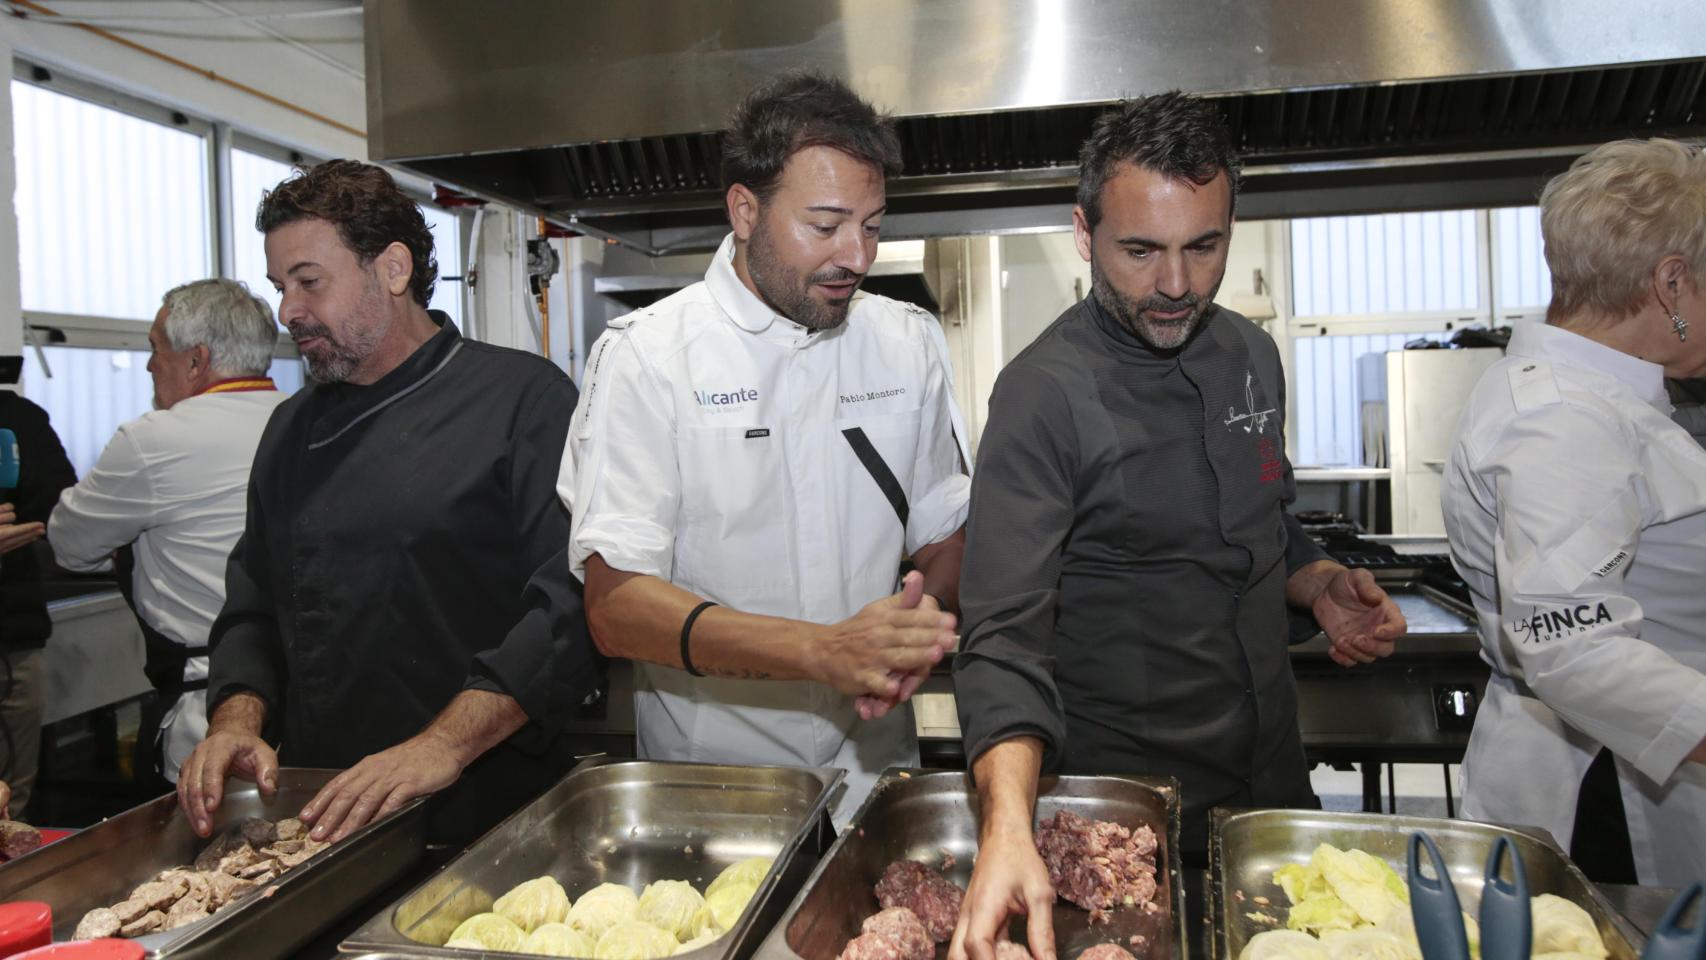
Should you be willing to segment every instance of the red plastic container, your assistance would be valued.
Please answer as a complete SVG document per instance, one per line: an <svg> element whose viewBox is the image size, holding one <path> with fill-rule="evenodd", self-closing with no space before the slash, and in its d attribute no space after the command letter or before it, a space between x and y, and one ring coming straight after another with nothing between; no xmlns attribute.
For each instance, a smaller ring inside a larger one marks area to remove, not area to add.
<svg viewBox="0 0 1706 960"><path fill-rule="evenodd" d="M137 942L121 939L102 939L64 943L47 946L14 955L10 960L143 960L147 951Z"/></svg>
<svg viewBox="0 0 1706 960"><path fill-rule="evenodd" d="M52 940L52 912L48 904L34 901L21 901L0 905L0 957L10 957L21 952L50 944Z"/></svg>

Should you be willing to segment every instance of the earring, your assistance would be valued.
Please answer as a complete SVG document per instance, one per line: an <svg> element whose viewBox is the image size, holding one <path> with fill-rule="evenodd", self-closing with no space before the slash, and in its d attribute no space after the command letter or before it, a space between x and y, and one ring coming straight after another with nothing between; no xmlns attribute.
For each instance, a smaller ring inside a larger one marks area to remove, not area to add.
<svg viewBox="0 0 1706 960"><path fill-rule="evenodd" d="M1680 341L1686 342L1687 338L1687 329L1689 325L1688 321L1682 319L1679 313L1673 312L1670 318L1676 333Z"/></svg>

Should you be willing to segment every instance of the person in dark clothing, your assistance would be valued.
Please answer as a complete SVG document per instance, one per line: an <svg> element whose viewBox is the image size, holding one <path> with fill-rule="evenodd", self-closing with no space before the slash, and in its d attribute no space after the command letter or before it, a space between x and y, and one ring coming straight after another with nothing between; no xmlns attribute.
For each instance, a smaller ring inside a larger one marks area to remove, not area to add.
<svg viewBox="0 0 1706 960"><path fill-rule="evenodd" d="M1092 295L1068 310L1003 371L994 389L974 479L961 591L965 642L955 665L955 692L982 817L979 855L950 954L956 960L989 960L1010 914L1027 914L1031 952L1037 960L1054 960L1050 880L1032 839L1033 808L1040 772L1172 775L1182 781L1184 861L1207 852L1207 811L1214 806L1316 806L1298 730L1296 686L1288 661L1288 606L1311 613L1332 640L1333 657L1345 666L1388 654L1405 625L1399 610L1365 571L1348 572L1308 540L1288 512L1295 486L1284 446L1284 379L1275 344L1248 320L1212 303L1226 267L1238 165L1213 106L1175 93L1130 102L1100 118L1083 150L1074 228L1079 252L1091 266Z"/></svg>
<svg viewBox="0 0 1706 960"><path fill-rule="evenodd" d="M265 234L269 278L283 295L278 315L293 336L316 382L278 407L261 438L251 476L246 527L228 563L225 604L210 633L209 736L180 770L179 795L195 830L208 836L227 772L257 780L263 791L275 790L278 765L346 768L301 811L314 838L334 841L418 796L435 794L429 839L468 842L567 773L575 752L561 725L595 683L597 664L566 557L569 523L554 486L577 393L569 378L544 358L465 340L445 315L427 310L436 271L430 234L418 209L381 168L332 160L278 186L262 201L256 224Z"/></svg>
<svg viewBox="0 0 1706 960"><path fill-rule="evenodd" d="M17 487L0 493L0 553L0 658L5 666L0 676L0 775L11 787L11 807L20 812L29 804L37 769L43 701L43 650L52 631L42 580L43 571L52 561L43 538L46 520L64 489L77 483L75 472L45 410L26 398L0 388L0 429L10 429L16 437L19 471Z"/></svg>

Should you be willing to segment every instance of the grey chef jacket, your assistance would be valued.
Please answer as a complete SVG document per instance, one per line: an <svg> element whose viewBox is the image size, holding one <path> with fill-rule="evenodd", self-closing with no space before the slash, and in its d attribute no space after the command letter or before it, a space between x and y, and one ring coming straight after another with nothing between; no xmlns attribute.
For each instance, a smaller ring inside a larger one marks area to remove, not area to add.
<svg viewBox="0 0 1706 960"><path fill-rule="evenodd" d="M1325 556L1286 511L1296 492L1284 440L1284 379L1273 340L1241 315L1213 306L1190 342L1171 355L1158 354L1117 324L1091 297L1070 308L1006 368L995 385L974 478L961 592L965 640L953 674L968 760L1005 738L1031 734L1045 743L1045 771L1174 775L1182 782L1185 850L1206 849L1206 813L1215 805L1315 806L1298 730L1296 685L1289 663L1285 582L1290 573Z"/></svg>

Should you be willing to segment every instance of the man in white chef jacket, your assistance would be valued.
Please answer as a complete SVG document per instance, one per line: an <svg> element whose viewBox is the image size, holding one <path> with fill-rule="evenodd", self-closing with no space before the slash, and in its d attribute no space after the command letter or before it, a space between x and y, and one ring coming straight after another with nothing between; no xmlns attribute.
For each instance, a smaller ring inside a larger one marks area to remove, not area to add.
<svg viewBox="0 0 1706 960"><path fill-rule="evenodd" d="M909 696L952 646L969 481L940 325L917 307L856 291L875 256L887 175L900 171L899 143L888 121L837 80L790 73L755 91L733 115L723 151L726 210L732 227L702 282L611 324L590 353L558 487L572 514L571 565L585 584L589 625L602 652L636 661L638 749L642 757L675 760L844 767L849 787L836 803L836 820L845 823L885 767L918 762ZM917 569L897 585L899 566L907 556Z"/></svg>
<svg viewBox="0 0 1706 960"><path fill-rule="evenodd" d="M286 398L266 375L279 334L270 306L237 281L208 278L169 290L149 332L156 410L121 426L87 477L63 494L48 520L48 537L60 566L80 572L106 568L115 551L131 546L134 566L127 593L148 641L148 674L161 694L159 726L143 734L160 740L156 757L162 776L175 784L179 767L206 735L207 636L224 602L227 559L244 529L250 469L262 432L275 407Z"/></svg>

